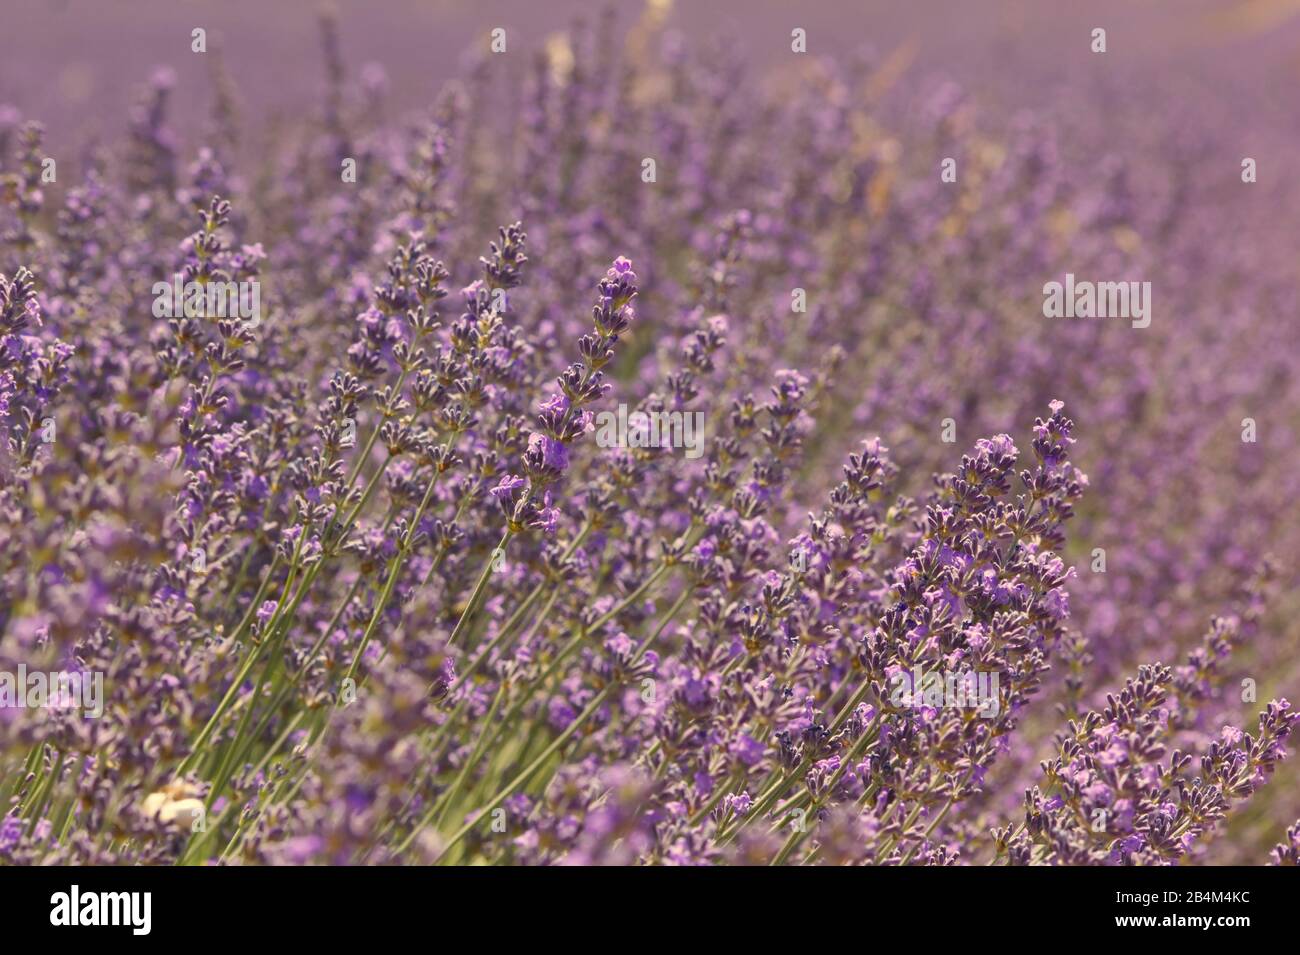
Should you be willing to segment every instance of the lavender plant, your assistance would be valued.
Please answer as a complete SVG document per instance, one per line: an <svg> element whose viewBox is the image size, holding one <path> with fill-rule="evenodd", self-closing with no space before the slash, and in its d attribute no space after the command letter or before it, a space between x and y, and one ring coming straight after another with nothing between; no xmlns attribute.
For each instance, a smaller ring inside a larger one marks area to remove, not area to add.
<svg viewBox="0 0 1300 955"><path fill-rule="evenodd" d="M1283 695L1300 675L1293 567L1300 554L1297 357L1289 328L1259 317L1295 310L1286 245L1268 240L1275 210L1226 197L1179 116L1140 116L1119 153L1094 168L1092 129L1062 130L1047 111L1004 118L949 82L924 78L899 88L889 57L801 57L794 81L767 90L733 52L692 49L653 5L640 20L581 23L537 52L520 90L490 80L492 52L416 115L392 115L381 70L350 71L337 22L323 18L324 81L315 112L278 123L264 150L241 124L236 80L218 59L209 118L192 141L171 128L172 73L158 71L142 89L121 137L59 160L59 179L43 181L44 129L16 108L0 109L0 856L6 864L926 864L1109 865L1256 862L1297 864L1296 772L1283 760L1295 716ZM1148 277L1160 302L1151 325L1045 318L1040 289L1066 273ZM13 679L20 669L103 681L95 715ZM256 315L209 307L226 290L256 290ZM1217 255L1225 215L1254 238ZM673 438L686 420L703 424L698 456ZM626 433L603 439L599 414L622 414ZM185 289L161 315L155 285ZM932 167L945 155L963 171L947 181ZM1273 205L1290 209L1297 191L1281 182Z"/></svg>

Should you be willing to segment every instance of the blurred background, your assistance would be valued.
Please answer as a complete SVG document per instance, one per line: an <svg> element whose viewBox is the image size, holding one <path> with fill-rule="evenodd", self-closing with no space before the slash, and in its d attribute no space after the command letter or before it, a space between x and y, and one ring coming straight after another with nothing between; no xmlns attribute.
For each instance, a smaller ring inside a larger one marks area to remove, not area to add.
<svg viewBox="0 0 1300 955"><path fill-rule="evenodd" d="M904 50L909 70L939 70L1008 108L1040 104L1061 83L1084 81L1091 73L1086 33L1097 25L1109 30L1109 62L1118 68L1139 63L1206 79L1228 72L1244 96L1280 96L1300 79L1300 3L1295 0L1106 0L1086 4L1032 0L699 0L659 0L648 5L671 9L672 23L691 39L733 45L757 62L774 63L789 52L789 30L796 25L809 31L809 53L842 56L865 46L882 51ZM111 134L135 87L159 64L178 73L175 124L179 129L205 115L206 80L211 61L190 52L190 29L207 29L210 50L219 50L254 115L293 112L313 102L321 83L316 2L291 0L4 0L0 36L0 102L11 101L46 123L52 145L72 144L82 137ZM331 0L339 18L344 57L352 66L381 62L391 84L391 104L398 110L421 105L464 67L467 55L483 51L490 28L504 26L514 50L531 50L601 4L571 0ZM613 0L612 5L629 24L643 14L646 0ZM523 71L526 57L506 58Z"/></svg>

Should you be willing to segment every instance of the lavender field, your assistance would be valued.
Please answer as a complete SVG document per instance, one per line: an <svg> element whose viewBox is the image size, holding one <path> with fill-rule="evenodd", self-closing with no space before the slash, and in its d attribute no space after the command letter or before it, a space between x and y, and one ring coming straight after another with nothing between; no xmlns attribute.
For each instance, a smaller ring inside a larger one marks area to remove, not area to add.
<svg viewBox="0 0 1300 955"><path fill-rule="evenodd" d="M13 1L0 10L0 865L1297 865L1300 856L1300 761L1287 758L1300 684L1300 325L1298 296L1300 2L1142 4L731 2L277 4L141 2L129 19L113 5Z"/></svg>

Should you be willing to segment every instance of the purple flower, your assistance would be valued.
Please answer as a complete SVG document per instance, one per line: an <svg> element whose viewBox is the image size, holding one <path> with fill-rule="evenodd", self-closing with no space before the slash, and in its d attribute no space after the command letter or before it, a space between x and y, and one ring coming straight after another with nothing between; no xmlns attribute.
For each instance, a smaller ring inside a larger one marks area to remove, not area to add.
<svg viewBox="0 0 1300 955"><path fill-rule="evenodd" d="M518 494L528 484L523 478L513 475L506 475L491 489L490 494L503 505L512 504Z"/></svg>
<svg viewBox="0 0 1300 955"><path fill-rule="evenodd" d="M564 444L552 437L535 432L529 436L528 453L536 462L535 468L560 475L567 469L569 464L568 450Z"/></svg>

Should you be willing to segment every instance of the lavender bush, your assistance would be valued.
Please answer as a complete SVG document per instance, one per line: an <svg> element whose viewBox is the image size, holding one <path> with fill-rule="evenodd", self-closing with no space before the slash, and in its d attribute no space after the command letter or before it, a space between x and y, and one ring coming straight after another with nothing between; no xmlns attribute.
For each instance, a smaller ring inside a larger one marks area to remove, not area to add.
<svg viewBox="0 0 1300 955"><path fill-rule="evenodd" d="M0 862L22 864L1297 864L1296 775L1284 761L1297 676L1298 398L1292 250L1273 223L1298 197L1294 184L1242 181L1234 139L1175 110L1130 117L1098 157L1094 98L1061 109L1005 115L937 77L898 84L891 56L792 56L782 83L760 83L738 52L681 37L659 3L534 44L523 88L494 79L489 33L468 73L417 115L392 115L382 70L351 71L335 20L321 19L326 79L316 111L276 122L267 148L247 149L238 86L213 48L212 111L192 138L172 129L173 74L160 70L141 91L120 138L61 159L51 182L41 124L12 106L0 110L0 481L0 671L103 676L99 716L0 684ZM1042 288L1066 275L1151 282L1151 321L1045 317ZM700 421L700 454L686 455L674 426ZM599 426L624 405L621 433Z"/></svg>

